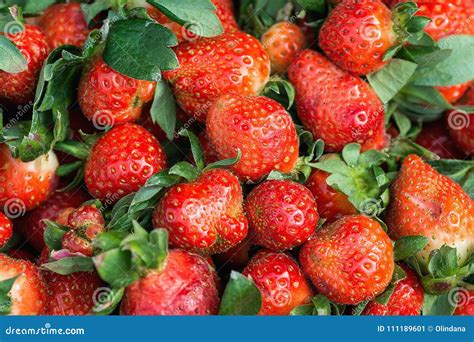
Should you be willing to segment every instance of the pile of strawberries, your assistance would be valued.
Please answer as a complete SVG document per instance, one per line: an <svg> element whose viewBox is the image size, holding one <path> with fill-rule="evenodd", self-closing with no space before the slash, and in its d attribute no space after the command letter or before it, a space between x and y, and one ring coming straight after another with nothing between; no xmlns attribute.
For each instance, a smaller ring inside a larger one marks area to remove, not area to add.
<svg viewBox="0 0 474 342"><path fill-rule="evenodd" d="M474 121L471 115L474 111L474 3L470 0L429 0L403 1L357 0L305 1L278 0L262 5L260 1L204 0L134 1L119 0L37 2L27 0L0 6L0 206L0 315L440 315L474 315Z"/></svg>

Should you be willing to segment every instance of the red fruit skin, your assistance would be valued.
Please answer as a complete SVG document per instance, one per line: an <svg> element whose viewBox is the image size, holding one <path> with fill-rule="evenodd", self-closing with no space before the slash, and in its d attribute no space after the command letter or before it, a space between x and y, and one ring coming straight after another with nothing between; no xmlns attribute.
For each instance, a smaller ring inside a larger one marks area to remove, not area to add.
<svg viewBox="0 0 474 342"><path fill-rule="evenodd" d="M78 92L78 99L80 107L85 116L98 128L115 125L120 123L131 122L136 120L140 117L144 104L152 100L154 93L156 83L147 81L134 79L124 75L114 70L107 65L100 56L95 56L87 67L80 80Z"/></svg>
<svg viewBox="0 0 474 342"><path fill-rule="evenodd" d="M249 221L250 235L254 243L272 250L286 250L298 246L304 242L315 232L319 219L316 202L313 195L307 188L300 184L289 180L268 180L255 187L246 198L245 207L245 211Z"/></svg>
<svg viewBox="0 0 474 342"><path fill-rule="evenodd" d="M79 3L60 3L49 6L43 13L38 24L43 30L46 36L49 46L53 50L62 45L73 45L78 47L82 47L86 40L89 33L89 30Z"/></svg>
<svg viewBox="0 0 474 342"><path fill-rule="evenodd" d="M244 270L243 275L252 278L262 295L262 306L258 314L261 315L287 315L297 306L308 303L313 295L313 292L303 273L295 260L286 254L263 250L256 254Z"/></svg>
<svg viewBox="0 0 474 342"><path fill-rule="evenodd" d="M304 271L312 281L318 291L335 303L352 305L374 298L385 290L391 280L394 267L392 242L377 221L362 215L354 215L344 217L317 230L314 236L304 244L300 252L300 262Z"/></svg>
<svg viewBox="0 0 474 342"><path fill-rule="evenodd" d="M13 232L13 227L12 223L8 217L2 212L0 212L0 248L3 248L7 243L11 237Z"/></svg>
<svg viewBox="0 0 474 342"><path fill-rule="evenodd" d="M391 199L385 221L389 229L391 237L395 240L405 236L421 235L426 237L430 240L424 250L418 253L417 258L422 268L426 267L432 251L446 245L457 248L458 261L461 266L474 249L474 205L472 200L466 192L456 183L448 177L439 173L429 165L423 162L419 156L410 155L404 159L400 172L391 189Z"/></svg>
<svg viewBox="0 0 474 342"><path fill-rule="evenodd" d="M172 84L176 100L181 107L190 117L204 123L211 104L221 95L231 93L246 95L258 95L269 79L270 71L270 60L262 44L255 38L243 32L236 31L209 38L204 38L179 44L174 50L177 56L180 66L175 70L163 72L163 77Z"/></svg>
<svg viewBox="0 0 474 342"><path fill-rule="evenodd" d="M29 261L14 259L0 253L0 282L14 277L19 275L9 293L12 302L10 315L40 315L45 313L46 299L46 288L40 277L37 267Z"/></svg>
<svg viewBox="0 0 474 342"><path fill-rule="evenodd" d="M39 157L31 162L23 162L18 159L13 158L9 149L5 143L0 146L0 206L10 213L10 217L18 217L25 213L26 210L30 210L38 206L49 198L55 189L58 179L55 173L58 166L58 162L56 156L53 151Z"/></svg>
<svg viewBox="0 0 474 342"><path fill-rule="evenodd" d="M84 205L71 212L68 218L68 224L73 230L78 228L95 224L105 226L105 221L99 209L92 205Z"/></svg>
<svg viewBox="0 0 474 342"><path fill-rule="evenodd" d="M47 270L42 270L41 275L44 281L47 286L48 302L46 306L46 315L53 315L70 316L77 315L86 315L90 313L96 303L100 304L100 295L105 293L106 290L105 285L96 272L78 272L63 276Z"/></svg>
<svg viewBox="0 0 474 342"><path fill-rule="evenodd" d="M457 316L474 316L474 291L472 290L467 290L463 288L461 288L458 292L458 303L456 308L453 314Z"/></svg>
<svg viewBox="0 0 474 342"><path fill-rule="evenodd" d="M151 6L147 6L147 11L151 18L172 31L176 36L179 42L198 40L199 36L198 36L187 29L191 25L185 25L183 26L171 20L157 9ZM216 16L219 18L225 32L238 31L239 27L235 19L235 14L233 0L211 0L216 8Z"/></svg>
<svg viewBox="0 0 474 342"><path fill-rule="evenodd" d="M242 96L234 94L222 95L214 104L209 111L206 129L210 142L215 148L220 159L235 158L239 148L242 154L241 159L230 167L241 180L256 182L274 170L288 173L294 170L298 159L298 140L296 129L290 116L280 104L273 100L263 96L256 97L252 96Z"/></svg>
<svg viewBox="0 0 474 342"><path fill-rule="evenodd" d="M85 165L85 183L91 195L98 199L105 200L109 203L114 203L127 194L137 191L152 175L166 168L166 156L164 151L157 139L141 126L131 123L127 123L114 127L100 138L94 145Z"/></svg>
<svg viewBox="0 0 474 342"><path fill-rule="evenodd" d="M326 152L340 152L347 143L360 143L363 150L384 148L387 143L384 130L384 108L382 103L370 86L359 78L348 73L337 67L319 53L311 50L305 50L292 62L288 70L289 79L295 87L296 93L296 103L298 114L305 128L311 132L316 138L324 139Z"/></svg>
<svg viewBox="0 0 474 342"><path fill-rule="evenodd" d="M44 34L39 27L33 25L25 24L24 31L14 34L9 34L5 36L15 44L27 61L27 70L21 72L16 74L11 74L0 70L0 99L5 99L17 104L24 104L33 100L36 86L42 66L48 55L49 51L48 45ZM1 36L5 34L0 32Z"/></svg>
<svg viewBox="0 0 474 342"><path fill-rule="evenodd" d="M451 136L457 145L467 156L474 156L474 117L459 111L451 111L446 114L447 127ZM462 105L474 105L474 85L471 85L460 103Z"/></svg>
<svg viewBox="0 0 474 342"><path fill-rule="evenodd" d="M231 267L232 269L241 268L245 267L249 261L249 256L251 245L250 238L249 240L248 235L245 239L225 252L220 254L217 254L213 256L219 266L220 264L219 270L227 266Z"/></svg>
<svg viewBox="0 0 474 342"><path fill-rule="evenodd" d="M261 37L261 41L267 52L270 58L272 73L285 73L294 57L307 46L306 38L299 26L287 21L279 22L270 27Z"/></svg>
<svg viewBox="0 0 474 342"><path fill-rule="evenodd" d="M197 255L181 250L171 250L168 255L165 267L162 271L152 270L144 277L138 280L126 288L120 311L121 315L212 315L217 313L219 302L215 271L205 259Z"/></svg>
<svg viewBox="0 0 474 342"><path fill-rule="evenodd" d="M387 62L382 60L386 52L393 46L397 44L397 38L393 29L392 12L379 0L344 0L330 12L319 33L319 45L326 55L339 67L351 73L358 75L366 75L382 68Z"/></svg>
<svg viewBox="0 0 474 342"><path fill-rule="evenodd" d="M46 226L42 221L46 219L55 221L60 211L65 208L70 207L77 207L91 198L80 188L64 192L54 192L49 199L44 202L38 207L28 212L22 217L17 220L14 227L21 233L29 245L31 245L37 252L41 252L45 246L44 239L44 231Z"/></svg>
<svg viewBox="0 0 474 342"><path fill-rule="evenodd" d="M91 241L90 241L76 232L75 230L69 230L62 236L61 241L61 248L67 250L72 253L79 253L85 256L92 257L94 253L93 247Z"/></svg>
<svg viewBox="0 0 474 342"><path fill-rule="evenodd" d="M204 173L192 182L175 185L161 198L153 213L153 221L154 227L161 227L169 230L169 241L171 246L186 249L204 255L221 253L236 245L246 237L248 229L248 221L243 213L242 204L243 198L242 189L236 176L224 169L213 169Z"/></svg>
<svg viewBox="0 0 474 342"><path fill-rule="evenodd" d="M406 278L396 283L394 290L387 304L383 305L374 300L370 301L365 308L362 315L391 316L415 316L420 315L423 306L424 296L424 291L422 285L417 276L408 266L401 265L406 274Z"/></svg>
<svg viewBox="0 0 474 342"><path fill-rule="evenodd" d="M452 104L456 102L462 97L469 87L470 83L470 82L460 84L451 86L436 87L436 88L443 96L446 100L447 101Z"/></svg>
<svg viewBox="0 0 474 342"><path fill-rule="evenodd" d="M459 149L451 137L447 128L443 121L436 121L436 122L425 124L421 132L416 139L416 143L426 148L432 152L437 154L440 158L445 159L463 159L465 156L463 152L459 150Z"/></svg>
<svg viewBox="0 0 474 342"><path fill-rule="evenodd" d="M337 191L327 184L326 180L329 176L329 174L323 171L315 169L307 181L305 185L312 193L316 201L320 217L326 219L326 223L331 223L344 216L349 215L353 215L358 213L357 209L350 203L346 195Z"/></svg>

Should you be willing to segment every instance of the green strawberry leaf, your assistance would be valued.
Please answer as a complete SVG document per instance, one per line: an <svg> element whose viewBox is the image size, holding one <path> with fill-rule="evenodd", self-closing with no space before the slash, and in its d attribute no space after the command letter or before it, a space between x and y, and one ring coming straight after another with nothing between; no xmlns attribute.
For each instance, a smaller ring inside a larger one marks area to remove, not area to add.
<svg viewBox="0 0 474 342"><path fill-rule="evenodd" d="M59 224L51 220L45 219L43 221L46 226L44 233L44 239L45 243L50 250L58 250L62 249L61 240L63 236L70 228Z"/></svg>
<svg viewBox="0 0 474 342"><path fill-rule="evenodd" d="M434 153L420 145L416 144L415 142L407 138L401 137L393 140L392 141L388 152L391 157L398 158L404 158L410 154L416 154L422 157L427 160L436 160L440 158Z"/></svg>
<svg viewBox="0 0 474 342"><path fill-rule="evenodd" d="M433 252L430 258L428 265L428 270L434 278L442 278L449 277L455 275L459 267L458 263L457 252L456 248L453 248L445 245L439 249Z"/></svg>
<svg viewBox="0 0 474 342"><path fill-rule="evenodd" d="M380 304L383 305L387 305L395 289L395 285L394 284L390 284L385 290L384 292L375 298L375 301Z"/></svg>
<svg viewBox="0 0 474 342"><path fill-rule="evenodd" d="M297 0L298 4L305 9L310 11L314 11L319 13L323 13L326 9L326 1L322 0Z"/></svg>
<svg viewBox="0 0 474 342"><path fill-rule="evenodd" d="M136 79L154 81L161 81L161 70L171 70L178 67L178 60L171 47L176 46L178 42L174 34L168 29L153 21L136 18L121 20L111 22L103 54L104 61L113 69L123 74Z"/></svg>
<svg viewBox="0 0 474 342"><path fill-rule="evenodd" d="M27 62L25 58L21 53L14 43L12 43L9 39L2 35L0 35L0 69L8 73L15 74L27 70Z"/></svg>
<svg viewBox="0 0 474 342"><path fill-rule="evenodd" d="M222 160L212 163L208 164L203 170L203 172L213 169L218 168L222 168L231 166L235 164L241 159L241 154L242 156L240 149L238 149L237 152L237 156L234 158L230 158Z"/></svg>
<svg viewBox="0 0 474 342"><path fill-rule="evenodd" d="M41 265L41 267L62 275L66 275L77 272L91 271L95 270L94 265L92 258L88 257L78 256L68 257L55 261L47 263Z"/></svg>
<svg viewBox="0 0 474 342"><path fill-rule="evenodd" d="M12 303L11 298L9 293L13 286L15 282L21 274L11 278L0 281L0 316L3 315L8 315L10 312Z"/></svg>
<svg viewBox="0 0 474 342"><path fill-rule="evenodd" d="M306 304L295 307L291 310L290 315L293 316L311 316L313 313L314 308L314 304Z"/></svg>
<svg viewBox="0 0 474 342"><path fill-rule="evenodd" d="M437 65L428 67L423 67L416 71L413 79L415 85L430 86L446 86L464 83L474 79L474 65L471 60L474 60L474 36L464 35L454 35L438 40L438 46L442 49L451 50L451 54Z"/></svg>
<svg viewBox="0 0 474 342"><path fill-rule="evenodd" d="M352 315L355 316L360 316L369 302L369 300L365 300L353 307L352 311Z"/></svg>
<svg viewBox="0 0 474 342"><path fill-rule="evenodd" d="M123 297L125 289L124 288L112 289L106 287L101 289L103 290L95 294L95 305L89 313L90 315L94 315L101 316L110 315L116 308L120 303L120 302Z"/></svg>
<svg viewBox="0 0 474 342"><path fill-rule="evenodd" d="M439 295L432 295L425 292L424 298L424 302L422 312L423 315L428 316L448 316L452 315L455 309L457 301L453 300L453 293L452 292Z"/></svg>
<svg viewBox="0 0 474 342"><path fill-rule="evenodd" d="M163 81L157 83L154 97L152 105L150 109L151 118L153 122L158 124L165 133L169 141L172 141L175 135L176 119L176 104L171 89L167 83Z"/></svg>
<svg viewBox="0 0 474 342"><path fill-rule="evenodd" d="M147 2L154 6L169 18L174 21L182 25L189 31L199 36L206 37L213 37L222 34L224 31L220 21L215 12L216 8L210 0L192 0L180 1L178 2L174 0L147 0Z"/></svg>
<svg viewBox="0 0 474 342"><path fill-rule="evenodd" d="M262 303L262 297L260 291L251 278L250 279L235 271L231 271L230 278L224 291L221 302L219 311L219 315L257 315L260 310Z"/></svg>
<svg viewBox="0 0 474 342"><path fill-rule="evenodd" d="M57 1L53 0L23 0L19 1L13 1L23 7L23 10L25 14L39 14L51 5L55 3Z"/></svg>
<svg viewBox="0 0 474 342"><path fill-rule="evenodd" d="M119 248L122 241L127 236L127 232L114 231L105 232L100 234L95 237L93 241L93 245L95 249L103 251L103 252L111 250L115 248Z"/></svg>
<svg viewBox="0 0 474 342"><path fill-rule="evenodd" d="M278 77L275 76L266 84L262 94L276 101L282 105L287 109L290 109L293 105L296 93L294 87L289 81L278 76Z"/></svg>
<svg viewBox="0 0 474 342"><path fill-rule="evenodd" d="M200 174L200 171L193 165L186 161L181 161L172 166L169 170L169 173L175 175L179 176L189 181L195 180Z"/></svg>
<svg viewBox="0 0 474 342"><path fill-rule="evenodd" d="M124 251L119 248L115 248L93 257L94 264L100 277L114 288L121 288L129 285L139 279L140 275L137 271L133 269L132 262L132 256L130 251Z"/></svg>
<svg viewBox="0 0 474 342"><path fill-rule="evenodd" d="M462 186L462 187L470 197L474 199L474 161L466 160L435 160L427 162L439 172L449 177Z"/></svg>
<svg viewBox="0 0 474 342"><path fill-rule="evenodd" d="M190 131L186 129L183 129L179 131L179 136L183 136L188 138L190 142L191 150L196 166L199 170L203 170L205 167L205 159L201 144L199 140L195 134Z"/></svg>
<svg viewBox="0 0 474 342"><path fill-rule="evenodd" d="M367 75L368 81L383 103L387 103L389 101L406 85L417 68L417 64L406 60L394 58L379 71Z"/></svg>
<svg viewBox="0 0 474 342"><path fill-rule="evenodd" d="M395 261L404 260L416 255L420 251L427 245L429 241L427 237L421 236L406 236L402 237L395 242L394 249L394 257Z"/></svg>
<svg viewBox="0 0 474 342"><path fill-rule="evenodd" d="M97 0L90 4L86 4L88 3L81 4L81 9L84 14L84 16L86 23L90 24L95 17L100 13L110 8L111 6L111 1L109 0Z"/></svg>

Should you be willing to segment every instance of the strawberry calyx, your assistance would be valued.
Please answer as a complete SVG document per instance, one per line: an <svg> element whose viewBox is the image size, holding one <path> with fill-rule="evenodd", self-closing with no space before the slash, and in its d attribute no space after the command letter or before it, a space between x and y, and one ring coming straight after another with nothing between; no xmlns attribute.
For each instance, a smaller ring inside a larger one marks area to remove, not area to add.
<svg viewBox="0 0 474 342"><path fill-rule="evenodd" d="M395 6L392 10L393 29L397 36L398 40L398 44L393 46L384 54L383 61L387 61L393 57L403 46L405 42L415 43L422 40L424 38L426 39L427 34L423 30L431 20L430 18L414 15L419 11L417 4L414 2L402 2Z"/></svg>
<svg viewBox="0 0 474 342"><path fill-rule="evenodd" d="M1 281L0 282L0 315L7 315L11 312L12 300L11 295L10 297L10 292L15 282L21 274L21 273L11 278Z"/></svg>

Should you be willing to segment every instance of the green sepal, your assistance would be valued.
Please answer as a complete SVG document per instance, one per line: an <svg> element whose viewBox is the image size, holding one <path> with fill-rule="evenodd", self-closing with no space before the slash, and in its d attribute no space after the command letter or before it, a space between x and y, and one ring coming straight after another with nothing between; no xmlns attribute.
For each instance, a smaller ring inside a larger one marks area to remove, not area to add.
<svg viewBox="0 0 474 342"><path fill-rule="evenodd" d="M46 226L44 233L44 240L47 247L51 250L58 250L62 249L61 240L63 236L70 228L59 224L51 220L46 219L42 221Z"/></svg>
<svg viewBox="0 0 474 342"><path fill-rule="evenodd" d="M7 315L11 312L11 308L12 302L10 295L10 291L12 288L15 282L21 274L20 274L8 279L0 281L0 316L3 315Z"/></svg>
<svg viewBox="0 0 474 342"><path fill-rule="evenodd" d="M300 315L309 316L325 316L336 315L338 316L343 314L345 310L346 306L345 305L337 304L329 300L328 298L321 294L319 294L311 298L311 303L295 307L290 313L290 315L297 316L302 316Z"/></svg>
<svg viewBox="0 0 474 342"><path fill-rule="evenodd" d="M223 294L219 310L219 315L257 315L261 308L262 304L262 297L260 291L251 278L246 277L236 271L232 271L228 282Z"/></svg>
<svg viewBox="0 0 474 342"><path fill-rule="evenodd" d="M62 275L68 275L77 272L86 272L95 270L94 264L92 258L83 256L75 256L71 257L67 257L56 261L46 263L41 265L41 267Z"/></svg>

